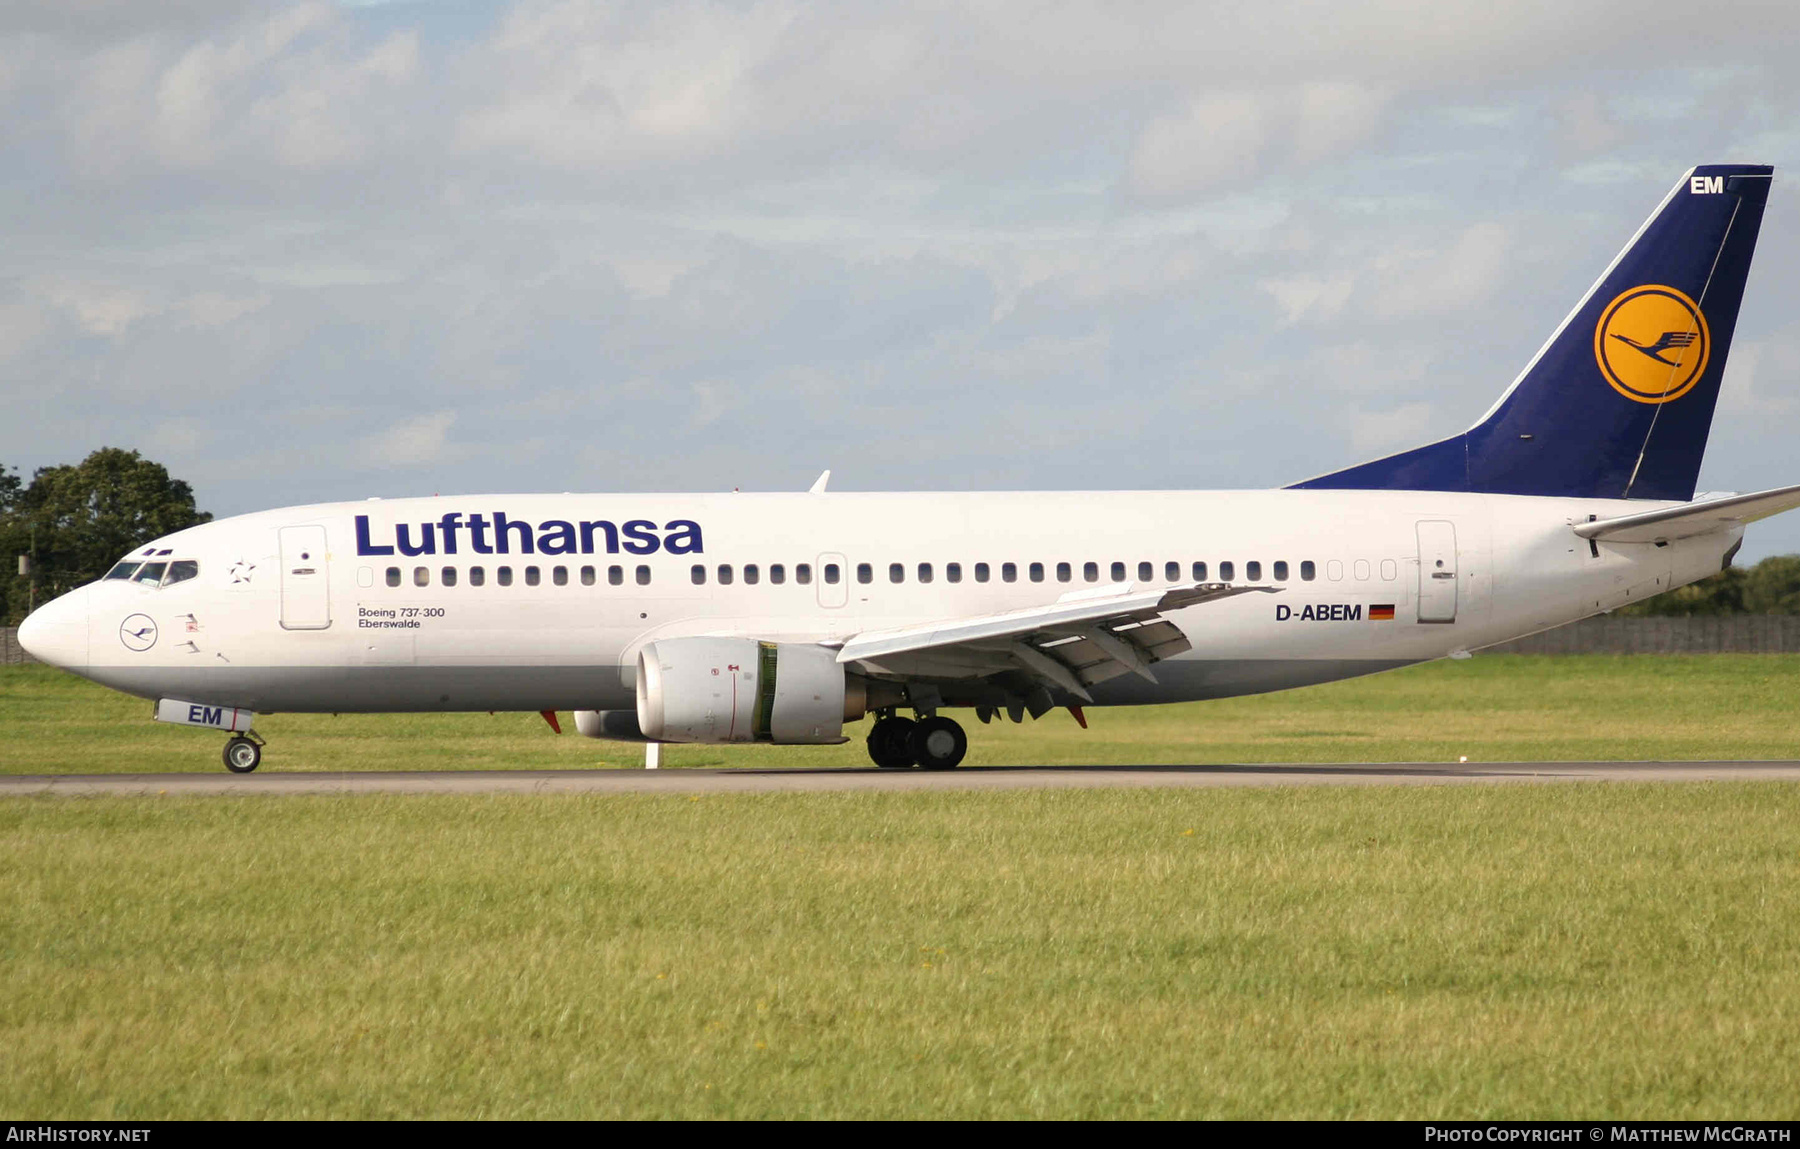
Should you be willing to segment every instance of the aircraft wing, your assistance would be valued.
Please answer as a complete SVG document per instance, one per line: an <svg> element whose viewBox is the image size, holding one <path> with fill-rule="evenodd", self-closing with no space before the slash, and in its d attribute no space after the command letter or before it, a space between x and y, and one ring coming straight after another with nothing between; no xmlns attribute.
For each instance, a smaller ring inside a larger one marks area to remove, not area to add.
<svg viewBox="0 0 1800 1149"><path fill-rule="evenodd" d="M1652 542L1680 539L1762 519L1800 506L1800 484L1758 492L1704 500L1646 512L1575 524L1574 531L1580 537L1621 543Z"/></svg>
<svg viewBox="0 0 1800 1149"><path fill-rule="evenodd" d="M1191 648L1184 633L1162 616L1165 612L1251 593L1273 593L1278 587L1203 583L1184 587L1137 590L1129 587L1072 593L1048 605L859 634L844 640L837 656L838 663L858 663L877 673L947 677L978 677L1017 670L1090 701L1086 687L1131 672L1155 682L1150 664Z"/></svg>

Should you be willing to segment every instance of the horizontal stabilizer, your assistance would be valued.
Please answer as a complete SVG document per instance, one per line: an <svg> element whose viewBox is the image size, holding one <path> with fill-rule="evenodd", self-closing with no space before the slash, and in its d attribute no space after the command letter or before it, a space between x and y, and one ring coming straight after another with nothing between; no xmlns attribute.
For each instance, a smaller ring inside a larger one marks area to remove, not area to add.
<svg viewBox="0 0 1800 1149"><path fill-rule="evenodd" d="M1668 541L1685 538L1755 521L1800 507L1800 484L1759 492L1718 498L1575 525L1574 531L1579 537L1623 543Z"/></svg>

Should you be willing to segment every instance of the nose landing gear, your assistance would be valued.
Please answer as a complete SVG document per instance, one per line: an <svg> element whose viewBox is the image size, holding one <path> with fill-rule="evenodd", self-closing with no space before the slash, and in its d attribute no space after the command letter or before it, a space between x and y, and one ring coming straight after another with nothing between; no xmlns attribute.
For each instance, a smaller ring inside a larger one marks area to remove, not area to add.
<svg viewBox="0 0 1800 1149"><path fill-rule="evenodd" d="M260 763L264 741L251 730L247 735L234 736L226 743L223 754L223 760L227 769L234 773L245 774L255 771Z"/></svg>
<svg viewBox="0 0 1800 1149"><path fill-rule="evenodd" d="M967 752L967 736L957 722L943 716L929 716L916 721L889 713L875 722L867 738L867 747L871 758L878 767L892 769L916 766L926 769L951 769L960 764Z"/></svg>

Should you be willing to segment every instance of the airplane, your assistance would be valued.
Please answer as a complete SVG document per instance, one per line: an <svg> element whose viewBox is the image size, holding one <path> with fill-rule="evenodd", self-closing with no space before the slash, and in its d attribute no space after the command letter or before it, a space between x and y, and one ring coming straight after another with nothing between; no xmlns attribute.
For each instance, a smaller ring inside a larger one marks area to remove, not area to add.
<svg viewBox="0 0 1800 1149"><path fill-rule="evenodd" d="M125 557L104 577L44 605L24 621L18 640L36 658L155 703L155 719L226 732L225 766L246 774L263 758L253 718L271 712L541 711L571 710L584 736L661 743L842 744L847 724L874 715L866 746L877 767L950 769L964 760L968 736L949 710L1017 722L1065 707L1085 726L1085 708L1201 700L1288 689L1455 656L1640 601L1728 567L1749 523L1800 505L1800 486L1695 499L1695 488L1772 175L1768 165L1707 165L1688 170L1488 411L1460 434L1274 490L1240 491L839 493L820 481L807 493L489 495L375 500L284 508L205 523L160 538Z"/></svg>

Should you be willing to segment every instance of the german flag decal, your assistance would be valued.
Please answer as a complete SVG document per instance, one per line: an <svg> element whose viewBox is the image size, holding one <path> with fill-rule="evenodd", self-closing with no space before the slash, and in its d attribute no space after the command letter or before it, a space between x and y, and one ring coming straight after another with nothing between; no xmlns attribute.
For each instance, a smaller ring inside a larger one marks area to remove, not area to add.
<svg viewBox="0 0 1800 1149"><path fill-rule="evenodd" d="M1395 616L1395 604L1371 604L1369 608L1369 617L1371 621L1392 621Z"/></svg>

